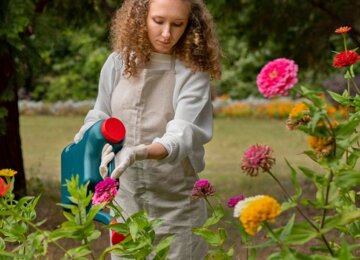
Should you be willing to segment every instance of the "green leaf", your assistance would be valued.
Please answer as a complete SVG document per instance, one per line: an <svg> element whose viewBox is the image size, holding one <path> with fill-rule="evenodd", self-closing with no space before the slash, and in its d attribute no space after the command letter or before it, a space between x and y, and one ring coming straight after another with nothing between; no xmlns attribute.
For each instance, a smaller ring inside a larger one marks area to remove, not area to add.
<svg viewBox="0 0 360 260"><path fill-rule="evenodd" d="M347 170L343 171L342 171L334 177L334 181L335 185L345 190L349 190L360 185L360 171L352 170L345 171Z"/></svg>
<svg viewBox="0 0 360 260"><path fill-rule="evenodd" d="M332 98L334 100L341 104L345 104L343 103L345 102L349 99L346 97L344 97L344 96L337 93L331 91L327 91Z"/></svg>
<svg viewBox="0 0 360 260"><path fill-rule="evenodd" d="M204 227L208 227L213 225L217 223L223 218L224 214L224 210L221 204L219 204L214 210L211 217L209 217L203 226Z"/></svg>
<svg viewBox="0 0 360 260"><path fill-rule="evenodd" d="M121 234L127 234L129 233L129 229L127 224L123 223L117 223L115 224L111 224L106 226L106 227L115 231Z"/></svg>
<svg viewBox="0 0 360 260"><path fill-rule="evenodd" d="M351 255L351 252L348 244L343 240L342 241L341 246L339 251L338 254L339 259L344 259L348 260L353 259Z"/></svg>
<svg viewBox="0 0 360 260"><path fill-rule="evenodd" d="M92 221L95 217L98 212L102 209L102 205L95 205L91 206L88 212L86 217L86 221Z"/></svg>
<svg viewBox="0 0 360 260"><path fill-rule="evenodd" d="M326 181L326 180L323 175L321 175L310 169L306 167L300 166L299 168L304 174L304 175L317 184L324 185Z"/></svg>
<svg viewBox="0 0 360 260"><path fill-rule="evenodd" d="M89 258L85 257L89 255L92 253L88 246L89 245L81 245L81 246L73 248L67 251L67 254L71 256L71 259L77 259L81 260L84 259L84 260Z"/></svg>
<svg viewBox="0 0 360 260"><path fill-rule="evenodd" d="M333 216L326 218L326 220L324 226L321 230L322 233L325 233L329 231L338 226L341 226L346 225L360 218L360 210L355 210L357 211L343 212L335 216Z"/></svg>
<svg viewBox="0 0 360 260"><path fill-rule="evenodd" d="M319 234L311 227L309 223L306 222L298 224L294 224L292 228L291 233L289 233L287 238L286 240L287 244L300 245L302 245L307 242L317 237L318 237Z"/></svg>
<svg viewBox="0 0 360 260"><path fill-rule="evenodd" d="M195 228L193 229L193 233L200 236L205 240L212 246L221 246L224 241L222 240L220 235L218 233L208 229L200 227L201 228Z"/></svg>
<svg viewBox="0 0 360 260"><path fill-rule="evenodd" d="M128 223L130 233L133 240L136 240L137 239L137 235L139 231L139 227L138 223L132 221Z"/></svg>
<svg viewBox="0 0 360 260"><path fill-rule="evenodd" d="M232 257L234 254L234 248L233 247L229 247L231 248L226 252L227 256Z"/></svg>
<svg viewBox="0 0 360 260"><path fill-rule="evenodd" d="M170 249L170 247L173 241L174 237L175 236L169 236L159 242L156 246L155 248L155 252L156 254L153 259L156 260L162 260L166 259L166 257Z"/></svg>
<svg viewBox="0 0 360 260"><path fill-rule="evenodd" d="M0 237L0 252L4 250L6 246L4 239Z"/></svg>
<svg viewBox="0 0 360 260"><path fill-rule="evenodd" d="M349 233L353 238L358 239L360 238L360 218L357 220L356 220L348 225L347 228Z"/></svg>
<svg viewBox="0 0 360 260"><path fill-rule="evenodd" d="M351 135L353 134L360 122L360 118L353 118L355 119L350 119L341 123L336 129L335 127L335 133L338 138L343 138L343 139L347 138Z"/></svg>
<svg viewBox="0 0 360 260"><path fill-rule="evenodd" d="M295 222L295 214L293 214L290 219L287 223L286 225L281 232L279 237L280 241L282 241L286 242L286 240L291 233L293 227Z"/></svg>

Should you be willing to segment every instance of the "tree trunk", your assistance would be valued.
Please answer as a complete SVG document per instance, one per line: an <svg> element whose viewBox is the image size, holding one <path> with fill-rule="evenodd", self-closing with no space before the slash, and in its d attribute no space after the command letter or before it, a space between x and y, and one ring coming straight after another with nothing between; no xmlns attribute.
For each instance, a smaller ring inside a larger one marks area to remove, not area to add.
<svg viewBox="0 0 360 260"><path fill-rule="evenodd" d="M17 88L13 84L12 78L14 75L14 71L13 61L9 53L3 53L0 57L0 107L7 109L7 114L4 120L5 124L5 135L0 134L0 169L9 168L16 170L14 192L17 198L26 195L26 181L23 162L21 143L19 118L18 101ZM10 88L13 93L11 100L4 100L3 96L4 90Z"/></svg>

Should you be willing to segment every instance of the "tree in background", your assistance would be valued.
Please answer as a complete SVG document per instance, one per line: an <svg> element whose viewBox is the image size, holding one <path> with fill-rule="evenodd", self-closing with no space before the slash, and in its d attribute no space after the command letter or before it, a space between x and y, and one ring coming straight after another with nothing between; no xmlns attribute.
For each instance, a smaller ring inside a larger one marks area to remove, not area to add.
<svg viewBox="0 0 360 260"><path fill-rule="evenodd" d="M359 46L360 40L360 2L349 0L309 0L305 1L299 0L212 0L207 1L216 20L224 54L224 76L218 87L219 91L229 93L236 98L243 98L257 93L255 82L255 77L266 61L282 56L290 58L296 61L302 71L307 71L305 75L300 75L303 80L322 80L324 76L328 76L331 62L332 50L339 49L342 43L341 39L334 37L333 33L336 28L346 25L353 28L349 34L349 47ZM314 75L315 71L320 73Z"/></svg>
<svg viewBox="0 0 360 260"><path fill-rule="evenodd" d="M47 69L50 63L48 54L59 39L63 38L63 33L69 28L85 28L90 24L98 23L106 19L106 15L110 16L118 1L104 0L74 1L66 0L62 1L34 0L1 0L0 5L0 119L0 168L11 168L17 171L15 193L19 196L26 195L26 182L23 163L20 134L19 130L18 89L23 87L28 91L34 91L34 84ZM67 56L67 52L58 54L58 57Z"/></svg>

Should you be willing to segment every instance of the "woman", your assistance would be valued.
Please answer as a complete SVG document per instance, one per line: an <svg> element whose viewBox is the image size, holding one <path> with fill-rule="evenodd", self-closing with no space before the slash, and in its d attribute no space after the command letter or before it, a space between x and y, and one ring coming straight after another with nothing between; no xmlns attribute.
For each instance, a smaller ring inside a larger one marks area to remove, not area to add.
<svg viewBox="0 0 360 260"><path fill-rule="evenodd" d="M98 96L94 107L87 115L83 126L75 137L75 142L79 141L86 130L97 121L111 116L119 118L125 125L127 132L124 148L115 155L115 170L111 173L111 177L120 179L120 187L116 199L128 214L132 214L140 210L146 210L150 218L158 218L163 220L162 225L156 230L157 240L170 234L175 235L168 257L172 259L202 259L206 254L206 243L199 237L192 234L192 228L202 225L206 219L206 208L203 200L191 200L191 191L194 183L198 178L197 174L204 169L204 145L212 138L212 108L210 94L210 77L218 79L221 75L219 46L214 31L212 19L202 0L125 0L122 6L115 15L111 29L112 43L114 52L109 56L101 71ZM111 150L104 146L100 171L103 176L107 175L107 164L113 157Z"/></svg>

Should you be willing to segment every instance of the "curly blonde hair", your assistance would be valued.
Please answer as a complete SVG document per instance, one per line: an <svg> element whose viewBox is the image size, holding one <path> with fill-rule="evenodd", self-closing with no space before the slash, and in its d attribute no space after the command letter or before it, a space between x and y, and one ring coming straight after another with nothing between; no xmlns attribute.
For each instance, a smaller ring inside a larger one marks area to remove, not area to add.
<svg viewBox="0 0 360 260"><path fill-rule="evenodd" d="M221 75L220 55L220 48L218 40L216 36L212 17L202 0L183 0L188 2L190 7L190 14L187 26L183 34L174 47L173 52L175 56L194 72L200 71L209 73L214 79L219 79ZM113 50L121 55L125 66L124 75L129 76L133 76L137 74L139 66L143 65L150 60L152 46L148 37L147 30L146 21L151 0L125 0L122 6L117 11L113 19L111 27L111 39Z"/></svg>

